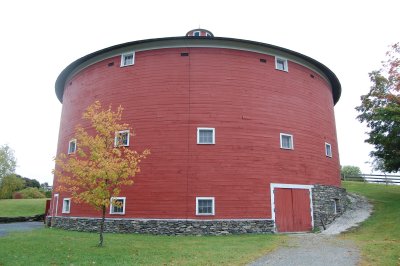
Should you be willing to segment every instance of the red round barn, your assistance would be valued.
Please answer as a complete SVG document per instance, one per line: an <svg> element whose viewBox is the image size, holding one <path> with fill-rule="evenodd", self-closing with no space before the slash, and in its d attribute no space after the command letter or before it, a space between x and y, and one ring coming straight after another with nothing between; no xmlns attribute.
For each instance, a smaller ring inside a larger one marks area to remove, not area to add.
<svg viewBox="0 0 400 266"><path fill-rule="evenodd" d="M107 216L107 231L122 231L118 223L124 223L126 232L146 232L163 234L198 233L208 234L283 231L308 231L319 224L322 216L328 220L342 212L344 207L344 190L340 188L340 167L334 115L334 106L341 94L341 86L334 73L318 61L297 52L268 44L239 39L216 37L208 30L194 29L184 36L136 41L113 46L82 57L69 65L59 76L56 82L56 95L63 104L57 154L66 153L76 145L73 140L75 125L82 123L81 115L89 105L98 99L105 106L124 106L123 120L134 128L136 135L129 140L129 147L138 151L151 148L151 155L141 163L141 171L134 179L134 185L122 189L119 198L123 207L111 206ZM49 218L55 226L79 230L76 220L84 223L99 217L101 213L83 204L78 204L65 193L53 194ZM186 229L180 232L177 225ZM53 185L57 187L57 176Z"/></svg>

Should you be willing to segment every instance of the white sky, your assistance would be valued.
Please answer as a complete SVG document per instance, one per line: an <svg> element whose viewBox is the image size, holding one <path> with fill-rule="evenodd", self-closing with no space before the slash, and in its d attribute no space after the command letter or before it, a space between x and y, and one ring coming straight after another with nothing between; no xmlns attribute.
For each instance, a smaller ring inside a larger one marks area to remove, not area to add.
<svg viewBox="0 0 400 266"><path fill-rule="evenodd" d="M89 53L117 44L137 40L162 37L183 36L187 31L200 26L209 30L216 36L252 40L280 46L305 54L323 63L337 75L342 85L342 96L335 108L341 165L358 165L366 174L371 172L368 153L372 148L364 143L366 128L354 118L358 115L354 109L360 103L359 96L368 92L370 86L368 72L379 68L389 45L400 41L399 17L400 1L396 0L363 1L349 0L321 1L299 0L271 1L267 0L259 1L208 1L173 1L126 1L56 0L49 1L13 0L0 2L0 60L0 144L8 144L14 149L18 162L17 174L52 184L53 158L56 152L61 105L55 95L54 83L60 72L73 61Z"/></svg>

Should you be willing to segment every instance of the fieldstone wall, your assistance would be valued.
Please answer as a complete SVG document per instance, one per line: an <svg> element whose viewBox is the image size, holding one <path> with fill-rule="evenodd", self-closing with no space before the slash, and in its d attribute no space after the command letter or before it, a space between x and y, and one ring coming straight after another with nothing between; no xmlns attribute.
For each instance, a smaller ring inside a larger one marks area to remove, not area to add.
<svg viewBox="0 0 400 266"><path fill-rule="evenodd" d="M335 218L343 214L346 210L348 203L347 194L346 189L332 186L320 185L314 185L314 187L312 190L313 205L314 217L314 227L322 227L333 222Z"/></svg>
<svg viewBox="0 0 400 266"><path fill-rule="evenodd" d="M168 220L122 219L105 219L105 232L120 233L142 233L162 235L221 235L236 234L259 233L271 233L274 229L274 221L269 219L263 220ZM93 218L71 217L47 217L47 225L67 230L82 231L97 232L99 228L99 219Z"/></svg>
<svg viewBox="0 0 400 266"><path fill-rule="evenodd" d="M25 216L13 217L0 217L0 224L2 223L6 223L23 222L40 221L44 221L45 215L46 214L39 214L39 215L24 217Z"/></svg>

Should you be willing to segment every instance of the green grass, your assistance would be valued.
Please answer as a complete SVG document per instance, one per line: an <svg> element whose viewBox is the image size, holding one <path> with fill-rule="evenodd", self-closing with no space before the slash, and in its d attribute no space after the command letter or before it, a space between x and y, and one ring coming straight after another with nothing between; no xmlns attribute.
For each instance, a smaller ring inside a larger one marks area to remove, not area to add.
<svg viewBox="0 0 400 266"><path fill-rule="evenodd" d="M12 233L4 237L0 237L0 265L135 265L242 265L251 261L280 245L286 237L275 235L245 235L223 236L204 236L200 237L192 236L161 236L130 234L105 234L104 247L100 248L96 246L99 234L67 231L53 228L47 228L21 233Z"/></svg>
<svg viewBox="0 0 400 266"><path fill-rule="evenodd" d="M400 186L391 186L372 184L357 182L343 182L344 187L350 192L354 192L365 196L374 204L374 211L371 217L356 229L344 235L344 237L356 241L362 252L363 264L370 265L400 265Z"/></svg>
<svg viewBox="0 0 400 266"><path fill-rule="evenodd" d="M31 216L45 213L45 205L46 199L2 199L0 202L0 217L8 217L27 216Z"/></svg>

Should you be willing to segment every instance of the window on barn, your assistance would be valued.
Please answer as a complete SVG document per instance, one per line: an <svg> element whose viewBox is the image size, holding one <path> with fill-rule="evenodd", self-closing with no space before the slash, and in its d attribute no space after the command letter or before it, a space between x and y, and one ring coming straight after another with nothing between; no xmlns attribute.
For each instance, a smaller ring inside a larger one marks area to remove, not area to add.
<svg viewBox="0 0 400 266"><path fill-rule="evenodd" d="M115 133L115 138L114 143L115 147L128 146L129 146L129 140L130 134L129 130L122 130L124 131L119 131Z"/></svg>
<svg viewBox="0 0 400 266"><path fill-rule="evenodd" d="M73 139L69 141L68 150L68 154L72 154L76 152L77 144L75 143L77 143L76 139Z"/></svg>
<svg viewBox="0 0 400 266"><path fill-rule="evenodd" d="M275 57L275 61L276 69L279 70L288 72L288 63L287 59L282 58L278 57Z"/></svg>
<svg viewBox="0 0 400 266"><path fill-rule="evenodd" d="M293 135L282 133L280 135L280 147L283 149L294 149L293 140Z"/></svg>
<svg viewBox="0 0 400 266"><path fill-rule="evenodd" d="M332 199L332 210L333 214L338 214L340 212L339 203L339 199Z"/></svg>
<svg viewBox="0 0 400 266"><path fill-rule="evenodd" d="M70 198L64 198L63 200L62 213L70 213L70 206L71 202Z"/></svg>
<svg viewBox="0 0 400 266"><path fill-rule="evenodd" d="M332 157L332 151L331 144L327 143L325 143L325 148L326 156L328 157Z"/></svg>
<svg viewBox="0 0 400 266"><path fill-rule="evenodd" d="M197 128L197 144L215 144L215 128Z"/></svg>
<svg viewBox="0 0 400 266"><path fill-rule="evenodd" d="M125 214L125 209L126 197L112 197L111 199L110 210L110 214L121 214L121 215Z"/></svg>
<svg viewBox="0 0 400 266"><path fill-rule="evenodd" d="M214 215L215 213L215 202L214 197L196 197L196 215Z"/></svg>
<svg viewBox="0 0 400 266"><path fill-rule="evenodd" d="M123 54L121 56L121 64L120 66L122 67L132 65L134 64L135 53L134 52L131 52Z"/></svg>

